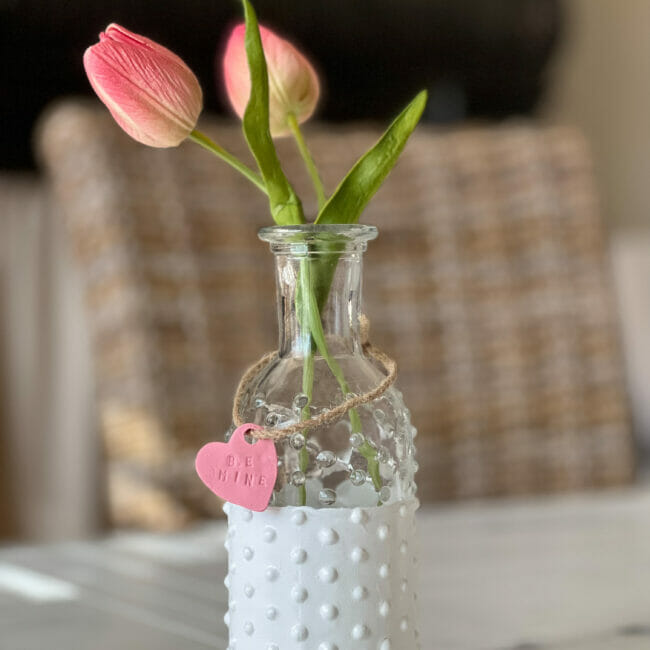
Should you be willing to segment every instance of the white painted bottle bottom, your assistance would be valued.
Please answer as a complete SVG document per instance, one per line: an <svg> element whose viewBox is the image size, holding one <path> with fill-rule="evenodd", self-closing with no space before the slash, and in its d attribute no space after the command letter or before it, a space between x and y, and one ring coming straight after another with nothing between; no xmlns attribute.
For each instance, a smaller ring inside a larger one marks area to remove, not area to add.
<svg viewBox="0 0 650 650"><path fill-rule="evenodd" d="M259 514L230 504L225 507L228 517L228 535L226 546L229 553L229 570L225 583L229 590L229 610L225 618L229 631L229 650L419 650L416 624L416 558L415 513L419 501L412 500L386 506L363 508L347 508L271 507Z"/></svg>

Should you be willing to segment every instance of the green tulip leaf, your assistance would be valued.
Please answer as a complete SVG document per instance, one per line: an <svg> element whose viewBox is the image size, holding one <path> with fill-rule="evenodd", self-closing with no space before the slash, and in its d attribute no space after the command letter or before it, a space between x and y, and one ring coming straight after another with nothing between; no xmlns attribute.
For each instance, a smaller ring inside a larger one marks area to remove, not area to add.
<svg viewBox="0 0 650 650"><path fill-rule="evenodd" d="M251 94L243 118L243 130L250 149L256 160L268 192L272 217L278 225L300 224L305 222L301 202L282 170L270 132L269 123L269 91L267 66L262 45L257 17L253 8L248 0L242 0L244 6L246 27L245 43L251 79Z"/></svg>
<svg viewBox="0 0 650 650"><path fill-rule="evenodd" d="M393 122L375 145L359 159L321 210L316 220L317 224L356 223L367 204L377 191L395 164L409 137L419 122L427 101L427 92L423 89Z"/></svg>

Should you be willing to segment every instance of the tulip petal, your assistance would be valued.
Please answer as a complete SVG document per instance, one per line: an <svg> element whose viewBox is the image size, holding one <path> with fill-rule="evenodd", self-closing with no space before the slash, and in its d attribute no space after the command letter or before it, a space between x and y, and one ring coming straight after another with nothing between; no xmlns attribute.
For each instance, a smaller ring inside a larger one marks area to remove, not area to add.
<svg viewBox="0 0 650 650"><path fill-rule="evenodd" d="M245 24L241 23L234 28L228 41L223 61L223 71L226 90L234 111L242 119L250 96L251 86L245 47Z"/></svg>
<svg viewBox="0 0 650 650"><path fill-rule="evenodd" d="M179 57L156 43L113 24L101 35L99 43L87 49L84 55L84 65L92 87L121 127L135 139L145 144L156 147L176 146L186 138L194 127L202 108L202 92L195 76Z"/></svg>
<svg viewBox="0 0 650 650"><path fill-rule="evenodd" d="M306 121L314 112L320 93L320 86L316 72L308 60L289 42L279 37L267 28L260 27L261 35L269 72L271 113L271 129L274 136L290 134L286 117L289 113L293 113L300 123Z"/></svg>
<svg viewBox="0 0 650 650"><path fill-rule="evenodd" d="M289 135L288 114L292 112L301 124L313 114L320 95L320 85L316 71L304 55L288 41L280 37L266 27L259 26L260 34L268 69L269 90L270 129L273 137ZM223 60L223 72L227 94L236 114L242 118L251 93L250 78L245 50L245 24L240 24L234 28L228 40Z"/></svg>

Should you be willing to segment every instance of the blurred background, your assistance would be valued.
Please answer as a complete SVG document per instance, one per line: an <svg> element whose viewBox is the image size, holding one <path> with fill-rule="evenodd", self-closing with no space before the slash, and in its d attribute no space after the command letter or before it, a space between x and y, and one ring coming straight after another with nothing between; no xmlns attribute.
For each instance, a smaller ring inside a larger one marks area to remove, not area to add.
<svg viewBox="0 0 650 650"><path fill-rule="evenodd" d="M292 39L318 66L325 92L310 134L330 187L388 120L422 87L430 90L425 125L367 218L388 235L369 252L366 291L369 308L395 299L395 313L373 326L376 340L400 362L402 387L420 432L421 497L428 501L595 489L642 481L650 439L650 229L648 218L650 159L649 1L643 0L373 0L314 2L256 0L261 21ZM0 80L2 88L0 154L0 536L16 540L90 536L113 525L169 530L214 513L190 469L192 451L227 428L229 404L237 379L250 361L274 344L273 292L267 281L272 259L254 239L265 210L226 170L216 179L212 160L183 146L178 152L145 151L122 135L90 91L81 63L83 51L109 22L117 22L174 49L198 75L205 93L206 129L237 150L239 136L223 93L218 62L226 34L239 17L238 2L100 0L45 3L34 0L0 0ZM381 268L401 268L414 292L407 311L382 283ZM234 292L226 270L204 260L233 250L252 270ZM213 323L234 313L258 315L243 334ZM417 331L404 344L405 312L416 314ZM281 145L290 171L298 165L289 143ZM180 251L178 237L190 242Z"/></svg>

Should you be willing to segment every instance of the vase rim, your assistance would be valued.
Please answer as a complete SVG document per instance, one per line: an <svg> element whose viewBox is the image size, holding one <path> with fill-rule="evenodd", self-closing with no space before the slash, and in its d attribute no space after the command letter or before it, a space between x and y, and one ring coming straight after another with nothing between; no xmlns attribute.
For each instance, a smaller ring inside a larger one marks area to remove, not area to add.
<svg viewBox="0 0 650 650"><path fill-rule="evenodd" d="M378 229L374 226L363 224L301 224L299 225L273 226L261 228L258 233L258 237L262 240L274 244L286 244L297 243L296 236L301 235L299 242L304 243L326 239L336 236L344 237L350 243L363 243L375 239L378 235Z"/></svg>

